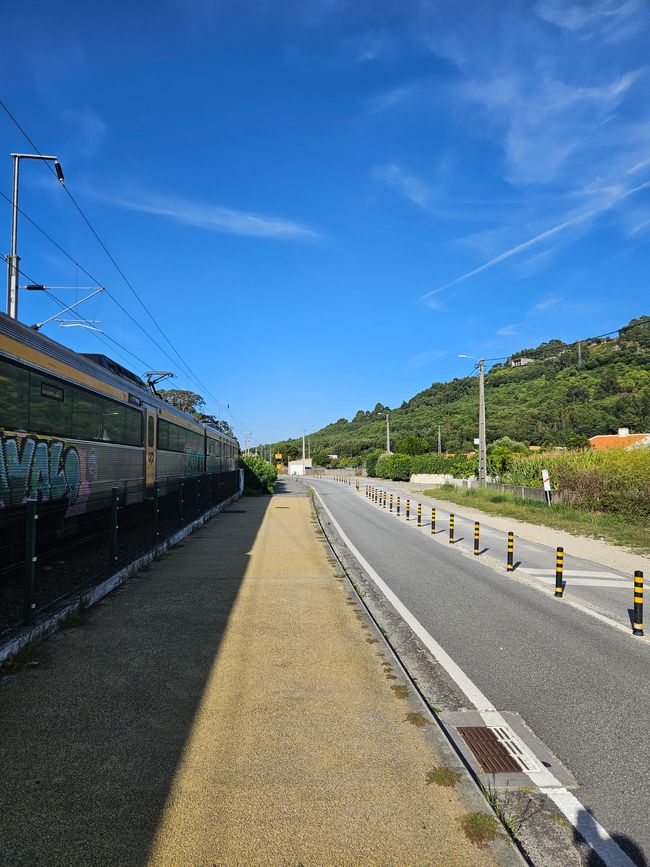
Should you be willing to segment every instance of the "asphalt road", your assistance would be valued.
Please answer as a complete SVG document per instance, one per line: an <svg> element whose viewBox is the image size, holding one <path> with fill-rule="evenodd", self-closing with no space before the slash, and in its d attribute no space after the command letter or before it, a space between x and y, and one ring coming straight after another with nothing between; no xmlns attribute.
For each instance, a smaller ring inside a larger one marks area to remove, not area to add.
<svg viewBox="0 0 650 867"><path fill-rule="evenodd" d="M423 532L366 502L364 494L332 481L309 480L355 546L413 614L500 711L516 711L580 782L575 795L627 852L643 864L639 850L650 862L650 741L648 734L648 711L650 707L650 644L617 630L554 598L552 586L539 590L516 581L446 545L437 544Z"/></svg>

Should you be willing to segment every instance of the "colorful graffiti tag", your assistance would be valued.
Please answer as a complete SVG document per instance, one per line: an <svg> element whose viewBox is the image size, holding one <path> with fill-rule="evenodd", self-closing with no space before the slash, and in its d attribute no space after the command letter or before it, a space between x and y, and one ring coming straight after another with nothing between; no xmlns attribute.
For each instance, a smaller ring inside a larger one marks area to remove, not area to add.
<svg viewBox="0 0 650 867"><path fill-rule="evenodd" d="M61 440L46 440L31 436L0 436L0 508L19 505L28 499L55 500L68 496L70 505L74 504L78 497L81 485L81 461L76 447L66 447Z"/></svg>

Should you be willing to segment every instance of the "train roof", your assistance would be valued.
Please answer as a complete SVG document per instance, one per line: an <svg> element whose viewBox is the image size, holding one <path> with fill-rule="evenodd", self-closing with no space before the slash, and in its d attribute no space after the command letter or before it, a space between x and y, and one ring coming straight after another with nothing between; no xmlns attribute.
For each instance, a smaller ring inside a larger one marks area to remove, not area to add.
<svg viewBox="0 0 650 867"><path fill-rule="evenodd" d="M105 355L77 353L47 336L13 319L4 313L0 313L0 336L4 335L13 339L27 347L37 350L92 377L105 384L127 392L134 397L158 407L164 407L166 411L182 420L189 421L212 432L229 441L238 445L237 440L212 426L200 422L191 415L177 408L152 393L141 378Z"/></svg>

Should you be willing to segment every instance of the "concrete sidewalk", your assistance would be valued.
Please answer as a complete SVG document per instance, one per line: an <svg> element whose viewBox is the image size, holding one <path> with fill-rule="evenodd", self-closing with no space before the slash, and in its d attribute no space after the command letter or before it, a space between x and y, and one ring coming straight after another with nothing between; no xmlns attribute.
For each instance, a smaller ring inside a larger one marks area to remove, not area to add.
<svg viewBox="0 0 650 867"><path fill-rule="evenodd" d="M462 824L469 813L489 811L431 720L345 581L335 576L313 522L309 500L297 483L285 483L274 498L244 498L83 618L82 626L67 630L42 647L39 664L0 679L0 864L207 865L219 864L421 864L450 865L519 864L519 856L503 838L481 849L465 837Z"/></svg>

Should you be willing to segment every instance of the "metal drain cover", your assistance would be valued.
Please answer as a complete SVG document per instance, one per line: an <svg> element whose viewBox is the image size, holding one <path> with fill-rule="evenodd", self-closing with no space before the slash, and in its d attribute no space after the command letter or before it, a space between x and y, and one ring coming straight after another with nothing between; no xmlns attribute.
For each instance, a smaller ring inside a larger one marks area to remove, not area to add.
<svg viewBox="0 0 650 867"><path fill-rule="evenodd" d="M464 726L457 729L466 742L479 763L482 770L488 773L511 773L521 772L522 768L518 762L511 756L492 730L484 726Z"/></svg>

